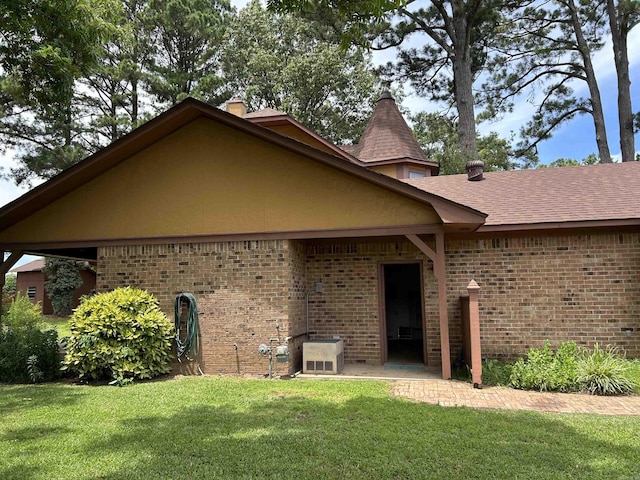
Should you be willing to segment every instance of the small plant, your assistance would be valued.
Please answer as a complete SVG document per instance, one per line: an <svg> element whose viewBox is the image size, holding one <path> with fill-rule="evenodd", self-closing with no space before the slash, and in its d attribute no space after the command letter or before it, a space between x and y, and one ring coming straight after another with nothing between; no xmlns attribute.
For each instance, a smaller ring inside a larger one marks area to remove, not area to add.
<svg viewBox="0 0 640 480"><path fill-rule="evenodd" d="M68 340L63 369L73 372L83 379L102 379L113 378L118 384L133 379L149 379L170 371L171 341L173 337L173 326L159 308L157 300L148 292L136 288L127 287L86 298L71 317L71 335Z"/></svg>
<svg viewBox="0 0 640 480"><path fill-rule="evenodd" d="M602 349L596 344L592 353L583 355L578 362L577 376L577 380L584 390L595 395L612 395L629 394L634 391L635 383L632 376L632 363L622 356L616 347L609 347Z"/></svg>
<svg viewBox="0 0 640 480"><path fill-rule="evenodd" d="M2 322L7 326L13 329L35 329L42 320L42 313L40 303L33 304L28 297L17 291L15 298L11 304L10 304L6 313L2 318Z"/></svg>
<svg viewBox="0 0 640 480"><path fill-rule="evenodd" d="M38 355L30 355L27 360L27 365L26 367L29 378L32 383L38 383L44 379L44 374L38 366Z"/></svg>
<svg viewBox="0 0 640 480"><path fill-rule="evenodd" d="M634 393L640 394L640 360L636 359L634 360L630 360L629 373L629 377L634 384Z"/></svg>
<svg viewBox="0 0 640 480"><path fill-rule="evenodd" d="M577 379L578 346L573 342L566 342L561 344L555 353L551 350L550 343L546 342L543 349L530 349L525 359L520 359L514 364L510 377L510 383L512 387L527 390L571 392L579 390Z"/></svg>
<svg viewBox="0 0 640 480"><path fill-rule="evenodd" d="M57 340L57 333L53 331L42 331L36 328L23 328L15 329L3 326L0 330L0 382L19 383L49 381L58 377L60 369L60 358Z"/></svg>
<svg viewBox="0 0 640 480"><path fill-rule="evenodd" d="M501 362L495 359L484 359L482 365L482 380L484 385L491 386L507 386L509 385L512 368L512 365Z"/></svg>

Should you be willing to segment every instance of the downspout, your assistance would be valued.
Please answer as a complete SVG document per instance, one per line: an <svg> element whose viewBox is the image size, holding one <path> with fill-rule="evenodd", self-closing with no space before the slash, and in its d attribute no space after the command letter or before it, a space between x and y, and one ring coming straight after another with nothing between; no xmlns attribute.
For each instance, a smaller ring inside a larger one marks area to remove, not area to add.
<svg viewBox="0 0 640 480"><path fill-rule="evenodd" d="M307 340L309 336L309 293L310 293L307 289L306 294L306 302L305 306L306 308L305 312L306 320L306 330Z"/></svg>

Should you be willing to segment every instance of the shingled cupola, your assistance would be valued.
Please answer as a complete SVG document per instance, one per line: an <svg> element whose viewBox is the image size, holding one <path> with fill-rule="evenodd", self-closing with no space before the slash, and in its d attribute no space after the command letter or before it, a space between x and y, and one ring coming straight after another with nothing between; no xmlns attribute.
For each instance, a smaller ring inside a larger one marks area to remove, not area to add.
<svg viewBox="0 0 640 480"><path fill-rule="evenodd" d="M433 176L437 175L439 171L439 163L429 161L417 141L412 131L402 116L394 99L388 90L383 90L359 144L340 147L354 156L372 170L400 179Z"/></svg>

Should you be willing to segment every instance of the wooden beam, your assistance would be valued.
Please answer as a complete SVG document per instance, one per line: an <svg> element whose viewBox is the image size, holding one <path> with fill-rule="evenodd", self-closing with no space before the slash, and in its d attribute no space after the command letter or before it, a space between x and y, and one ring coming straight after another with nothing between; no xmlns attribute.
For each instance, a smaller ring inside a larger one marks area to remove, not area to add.
<svg viewBox="0 0 640 480"><path fill-rule="evenodd" d="M405 237L409 240L420 250L429 258L430 258L435 265L438 261L438 257L436 253L423 241L415 234L406 234Z"/></svg>
<svg viewBox="0 0 640 480"><path fill-rule="evenodd" d="M4 261L4 256L5 252L2 250L2 256L3 260L0 264L0 275L2 278L2 283L4 283L4 277L11 267L21 258L23 254L23 250L17 250L13 252L12 251L10 256Z"/></svg>
<svg viewBox="0 0 640 480"><path fill-rule="evenodd" d="M12 252L10 256L4 261L4 256L6 252L4 250L0 250L1 257L2 261L0 264L0 315L1 317L2 305L2 290L5 284L5 276L8 271L22 256L23 252L19 250Z"/></svg>

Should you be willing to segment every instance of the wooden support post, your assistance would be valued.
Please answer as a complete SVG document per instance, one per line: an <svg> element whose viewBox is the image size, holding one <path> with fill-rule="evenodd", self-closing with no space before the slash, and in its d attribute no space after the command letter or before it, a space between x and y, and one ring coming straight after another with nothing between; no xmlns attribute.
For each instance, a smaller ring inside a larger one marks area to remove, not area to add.
<svg viewBox="0 0 640 480"><path fill-rule="evenodd" d="M479 310L478 294L480 289L479 285L472 279L467 288L469 296L469 326L471 350L471 360L472 380L474 388L482 388L482 371L481 348Z"/></svg>
<svg viewBox="0 0 640 480"><path fill-rule="evenodd" d="M451 361L450 354L449 331L446 282L445 259L445 251L444 232L440 232L436 234L436 244L437 262L435 262L434 268L438 281L439 303L440 336L441 340L441 351L442 373L443 379L447 380L451 379Z"/></svg>
<svg viewBox="0 0 640 480"><path fill-rule="evenodd" d="M20 250L12 252L9 257L5 261L4 257L6 252L4 250L0 250L0 259L2 260L0 263L0 316L2 309L2 290L5 284L5 275L9 270L22 256L23 252Z"/></svg>
<svg viewBox="0 0 640 480"><path fill-rule="evenodd" d="M448 312L447 308L446 285L445 253L444 230L435 233L436 241L436 250L435 252L415 234L405 234L406 238L409 240L429 258L431 259L434 265L434 273L438 283L439 311L440 328L441 350L442 377L447 380L451 378L451 366L449 336Z"/></svg>

